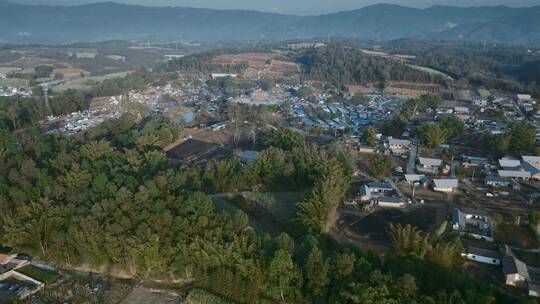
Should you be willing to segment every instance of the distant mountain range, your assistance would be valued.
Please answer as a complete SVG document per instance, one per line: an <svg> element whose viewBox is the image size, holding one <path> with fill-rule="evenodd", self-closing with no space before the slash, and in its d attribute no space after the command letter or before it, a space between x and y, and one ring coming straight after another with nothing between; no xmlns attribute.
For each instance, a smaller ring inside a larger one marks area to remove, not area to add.
<svg viewBox="0 0 540 304"><path fill-rule="evenodd" d="M504 6L465 8L445 6L436 6L426 9L417 9L395 5L379 4L356 10L316 16L297 16L241 10L219 10L173 7L148 7L120 4L112 2L77 6L22 5L0 0L0 41L22 43L56 43L78 41L95 41L117 39L145 39L149 38L206 41L261 39L297 39L329 37L357 38L383 41L402 38L413 38L474 41L530 45L540 45L540 6L521 8L512 8Z"/></svg>

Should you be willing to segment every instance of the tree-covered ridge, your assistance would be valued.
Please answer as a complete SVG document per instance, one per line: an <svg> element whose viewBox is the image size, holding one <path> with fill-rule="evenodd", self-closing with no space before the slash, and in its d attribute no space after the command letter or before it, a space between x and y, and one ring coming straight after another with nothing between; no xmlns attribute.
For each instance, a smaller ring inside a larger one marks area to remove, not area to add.
<svg viewBox="0 0 540 304"><path fill-rule="evenodd" d="M277 129L265 141L270 145L253 164L243 164L235 160L209 161L204 167L173 167L160 149L180 136L178 126L163 118L151 117L138 124L132 116L124 116L84 133L70 137L39 134L25 140L17 140L13 134L4 132L0 141L0 207L3 211L0 220L0 242L55 264L70 267L83 265L123 271L140 278L169 277L193 280L194 284L239 303L506 303L510 300L495 289L474 282L452 266L455 261L454 250L439 243L425 247L426 256L418 254L418 233L392 233L399 255L387 255L383 263L377 256L333 243L325 235L334 220L333 215L348 185L352 167L346 150L336 146L328 150L304 145L303 137L286 129ZM240 210L233 214L216 211L211 195L253 189L267 191L285 188L302 191L305 198L296 205L296 216L290 220L291 231L274 238L256 233L248 224L248 216ZM449 258L440 261L433 256Z"/></svg>
<svg viewBox="0 0 540 304"><path fill-rule="evenodd" d="M442 76L433 76L429 74L415 69L399 61L385 58L366 55L359 49L337 45L333 45L328 47L312 49L308 50L297 59L303 66L306 78L316 80L327 81L339 86L351 84L384 83L390 81L438 82L443 82Z"/></svg>

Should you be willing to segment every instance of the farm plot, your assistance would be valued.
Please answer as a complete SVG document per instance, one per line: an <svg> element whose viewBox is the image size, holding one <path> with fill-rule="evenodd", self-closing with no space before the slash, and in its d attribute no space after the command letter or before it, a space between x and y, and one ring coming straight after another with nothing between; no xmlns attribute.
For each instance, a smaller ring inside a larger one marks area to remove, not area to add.
<svg viewBox="0 0 540 304"><path fill-rule="evenodd" d="M130 72L120 72L118 73L114 73L102 76L98 76L81 78L70 80L62 84L55 87L54 90L56 92L60 92L65 91L69 89L81 89L79 90L89 89L93 84L98 83L104 81L108 79L119 78L126 76Z"/></svg>

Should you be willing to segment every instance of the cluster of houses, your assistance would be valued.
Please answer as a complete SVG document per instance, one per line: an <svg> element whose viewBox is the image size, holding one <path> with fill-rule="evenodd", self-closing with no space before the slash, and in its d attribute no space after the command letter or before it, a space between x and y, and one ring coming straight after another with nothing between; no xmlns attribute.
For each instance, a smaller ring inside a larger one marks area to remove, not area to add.
<svg viewBox="0 0 540 304"><path fill-rule="evenodd" d="M540 297L540 288L529 274L528 266L513 255L510 249L504 256L493 242L492 228L493 226L492 221L486 212L479 210L467 208L453 209L452 220L452 229L464 237L462 240L465 245L461 255L466 259L480 263L498 266L502 265L502 270L504 277L505 285L525 288L528 290L529 296ZM467 237L477 240L476 242L468 241ZM474 245L467 245L470 243Z"/></svg>
<svg viewBox="0 0 540 304"><path fill-rule="evenodd" d="M321 94L316 97L316 103L309 103L303 102L296 97L290 99L293 103L291 110L291 114L305 127L310 128L317 126L325 130L343 130L348 127L357 135L365 125L369 125L378 124L391 119L388 106L395 103L403 101L398 97L386 97L379 95L367 95L366 97L370 100L368 105L344 105L340 103L330 103L326 102L328 97L327 94Z"/></svg>
<svg viewBox="0 0 540 304"><path fill-rule="evenodd" d="M15 96L30 97L32 96L32 92L23 88L19 88L10 86L0 86L0 97L10 97Z"/></svg>
<svg viewBox="0 0 540 304"><path fill-rule="evenodd" d="M520 159L510 157L506 157L499 160L499 168L497 172L498 177L507 179L511 179L530 180L528 179L540 180L540 156L522 156L522 158Z"/></svg>

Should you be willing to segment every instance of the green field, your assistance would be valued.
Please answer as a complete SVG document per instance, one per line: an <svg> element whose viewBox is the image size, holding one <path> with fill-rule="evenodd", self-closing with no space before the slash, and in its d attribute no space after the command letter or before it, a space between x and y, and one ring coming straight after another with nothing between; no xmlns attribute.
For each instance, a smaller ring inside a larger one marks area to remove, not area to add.
<svg viewBox="0 0 540 304"><path fill-rule="evenodd" d="M10 73L14 71L20 71L22 70L16 67L0 67L0 73L6 73L4 74Z"/></svg>
<svg viewBox="0 0 540 304"><path fill-rule="evenodd" d="M56 272L47 270L36 267L32 265L28 265L23 267L19 269L17 269L17 273L18 272L31 277L41 282L48 284L55 282L60 276L61 275Z"/></svg>
<svg viewBox="0 0 540 304"><path fill-rule="evenodd" d="M87 84L87 82L101 82L105 80L114 78L118 78L126 76L130 72L119 72L101 76L88 77L82 78L78 78L74 80L67 81L66 83L56 86L54 89L55 92L61 92L69 89L73 89L82 90L90 88L92 86Z"/></svg>
<svg viewBox="0 0 540 304"><path fill-rule="evenodd" d="M415 65L407 65L417 70L421 71L434 75L438 75L448 79L452 79L452 77L440 71L427 67Z"/></svg>
<svg viewBox="0 0 540 304"><path fill-rule="evenodd" d="M27 81L26 79L18 78L8 78L4 79L0 79L0 86L5 86L22 87L26 87L26 83Z"/></svg>
<svg viewBox="0 0 540 304"><path fill-rule="evenodd" d="M488 89L481 88L477 90L479 96L483 98L488 97L491 95L490 91L486 90Z"/></svg>

